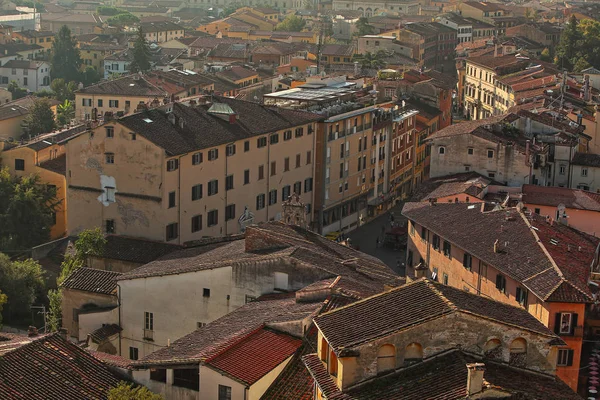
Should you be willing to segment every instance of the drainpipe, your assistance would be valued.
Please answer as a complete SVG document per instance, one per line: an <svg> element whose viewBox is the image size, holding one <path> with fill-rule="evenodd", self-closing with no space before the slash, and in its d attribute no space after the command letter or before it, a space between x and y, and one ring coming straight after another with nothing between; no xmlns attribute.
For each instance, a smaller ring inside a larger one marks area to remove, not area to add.
<svg viewBox="0 0 600 400"><path fill-rule="evenodd" d="M266 217L265 222L269 222L269 210L270 204L269 206L270 198L270 143L270 138L268 134L266 135L267 141L267 161L265 175L266 173L266 178L267 186L265 202L266 210ZM276 200L275 205L277 202Z"/></svg>
<svg viewBox="0 0 600 400"><path fill-rule="evenodd" d="M177 190L178 202L178 216L177 214L178 219L177 224L178 222L177 228L178 226L178 240L179 244L182 244L181 227L181 215L182 211L181 198L181 172L182 170L181 165L181 161L182 157L186 154L179 156L178 161L178 186Z"/></svg>
<svg viewBox="0 0 600 400"><path fill-rule="evenodd" d="M122 356L122 336L121 315L121 288L119 283L117 283L118 292L117 293L117 299L118 305L117 303L118 309L118 324L120 328L121 326L121 331L119 331L119 356Z"/></svg>

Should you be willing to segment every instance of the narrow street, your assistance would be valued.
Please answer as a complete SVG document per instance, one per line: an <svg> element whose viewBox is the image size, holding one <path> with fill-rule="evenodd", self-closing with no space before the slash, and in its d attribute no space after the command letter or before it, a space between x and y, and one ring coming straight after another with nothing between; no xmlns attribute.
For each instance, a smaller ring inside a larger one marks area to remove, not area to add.
<svg viewBox="0 0 600 400"><path fill-rule="evenodd" d="M398 205L389 210L385 213L371 220L362 226L349 233L350 238L353 246L363 252L376 257L380 259L401 276L405 276L405 270L404 265L406 258L406 252L404 248L401 250L394 250L390 248L383 247L383 240L384 236L383 229L390 230L390 216L393 212L395 222L406 224L406 220L401 214L403 203L398 203ZM377 238L379 238L379 246L377 246Z"/></svg>

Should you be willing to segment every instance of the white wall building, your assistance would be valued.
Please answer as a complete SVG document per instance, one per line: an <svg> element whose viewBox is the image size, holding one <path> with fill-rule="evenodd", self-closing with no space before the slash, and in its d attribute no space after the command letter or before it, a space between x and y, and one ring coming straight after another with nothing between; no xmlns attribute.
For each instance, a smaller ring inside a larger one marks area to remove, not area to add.
<svg viewBox="0 0 600 400"><path fill-rule="evenodd" d="M37 92L43 89L49 89L50 83L50 66L47 62L41 61L19 60L11 60L0 67L0 73L1 85L5 87L12 81L16 81L20 87L27 89L30 92Z"/></svg>

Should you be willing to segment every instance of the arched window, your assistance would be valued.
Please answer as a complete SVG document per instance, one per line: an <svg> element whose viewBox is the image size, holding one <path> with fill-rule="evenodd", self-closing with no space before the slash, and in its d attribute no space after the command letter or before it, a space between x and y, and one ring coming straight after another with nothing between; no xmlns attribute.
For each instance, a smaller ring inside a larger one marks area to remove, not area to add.
<svg viewBox="0 0 600 400"><path fill-rule="evenodd" d="M510 346L510 353L509 364L511 365L523 367L526 365L527 355L527 343L525 339L521 338L516 338L518 339L513 340Z"/></svg>
<svg viewBox="0 0 600 400"><path fill-rule="evenodd" d="M491 359L501 359L502 355L502 350L501 343L499 339L491 339L486 342L486 343L484 347L484 353L486 358Z"/></svg>
<svg viewBox="0 0 600 400"><path fill-rule="evenodd" d="M395 346L389 344L385 344L380 347L377 354L377 369L378 373L397 368L396 367L396 353Z"/></svg>
<svg viewBox="0 0 600 400"><path fill-rule="evenodd" d="M411 363L421 361L423 358L423 351L422 346L418 343L410 343L405 349L405 354L404 359L405 363Z"/></svg>
<svg viewBox="0 0 600 400"><path fill-rule="evenodd" d="M438 153L441 154L445 154L445 147L441 146L438 149Z"/></svg>
<svg viewBox="0 0 600 400"><path fill-rule="evenodd" d="M328 371L330 375L335 376L337 377L338 367L337 357L333 351L330 351L329 355L328 366Z"/></svg>

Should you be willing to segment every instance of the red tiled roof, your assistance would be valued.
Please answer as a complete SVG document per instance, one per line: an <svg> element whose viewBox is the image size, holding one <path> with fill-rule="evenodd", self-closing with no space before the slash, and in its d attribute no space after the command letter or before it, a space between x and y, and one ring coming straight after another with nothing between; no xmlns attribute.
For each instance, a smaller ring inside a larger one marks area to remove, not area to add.
<svg viewBox="0 0 600 400"><path fill-rule="evenodd" d="M522 200L524 204L546 205L555 207L563 204L566 208L595 211L600 211L600 194L577 189L573 189L557 187L550 187L526 184L522 188L523 196Z"/></svg>
<svg viewBox="0 0 600 400"><path fill-rule="evenodd" d="M71 400L101 400L107 398L107 392L113 387L117 386L122 379L116 375L104 364L82 349L64 339L59 334L53 334L38 339L0 356L0 398L4 400L46 400L50 399Z"/></svg>
<svg viewBox="0 0 600 400"><path fill-rule="evenodd" d="M263 328L260 328L229 348L210 359L206 360L206 364L215 368L248 385L252 385L287 359L292 356L295 352L302 344L302 340L293 337L287 334Z"/></svg>
<svg viewBox="0 0 600 400"><path fill-rule="evenodd" d="M62 284L61 287L76 290L111 295L115 293L117 286L117 280L122 274L118 272L102 270L84 267L81 267L72 272Z"/></svg>
<svg viewBox="0 0 600 400"><path fill-rule="evenodd" d="M103 352L88 350L89 353L99 360L108 365L111 366L124 369L131 369L131 360L125 358L117 355L108 354Z"/></svg>
<svg viewBox="0 0 600 400"><path fill-rule="evenodd" d="M0 357L3 354L18 348L33 341L40 338L41 336L30 337L26 335L0 332Z"/></svg>
<svg viewBox="0 0 600 400"><path fill-rule="evenodd" d="M319 358L317 354L310 354L303 357L302 359L312 377L319 387L325 398L338 398L333 396L339 395L340 391L336 384L333 380L331 376L327 371L323 362Z"/></svg>

